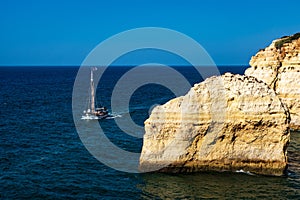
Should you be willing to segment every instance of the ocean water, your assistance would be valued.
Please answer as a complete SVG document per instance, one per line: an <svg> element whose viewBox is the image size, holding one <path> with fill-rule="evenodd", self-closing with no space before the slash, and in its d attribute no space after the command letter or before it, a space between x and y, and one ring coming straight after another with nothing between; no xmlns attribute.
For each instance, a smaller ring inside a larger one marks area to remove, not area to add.
<svg viewBox="0 0 300 200"><path fill-rule="evenodd" d="M166 174L158 173L136 174L117 171L106 166L93 157L83 145L76 131L72 113L72 94L74 81L78 70L76 67L0 67L0 194L0 199L24 199L28 198L43 199L163 199L198 199L202 198L213 199L235 198L242 199L300 199L300 133L292 132L289 150L289 169L287 175L283 177L274 177L225 172L220 173ZM115 113L121 116L130 115L137 124L141 125L148 116L149 110L154 104L162 104L175 96L171 91L161 86L155 85L148 85L140 88L135 92L130 100L130 113ZM119 129L114 119L98 121L90 121L86 123L100 123L107 137L119 147L132 152L141 152L142 139L125 136L123 131ZM110 108L110 98L113 87L119 79L130 68L126 67L111 68L106 71L101 83L105 83L97 89L97 101ZM181 73L193 84L198 82L202 79L193 68L187 67L175 68ZM219 67L221 73L228 71L235 73L243 73L246 67Z"/></svg>

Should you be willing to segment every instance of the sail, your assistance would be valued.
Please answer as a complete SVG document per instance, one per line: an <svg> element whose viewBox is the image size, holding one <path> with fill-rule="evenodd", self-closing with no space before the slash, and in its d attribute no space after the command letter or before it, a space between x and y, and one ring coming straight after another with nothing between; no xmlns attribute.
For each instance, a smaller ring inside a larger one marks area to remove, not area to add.
<svg viewBox="0 0 300 200"><path fill-rule="evenodd" d="M98 70L97 69L96 67L92 67L91 69L90 76L90 91L89 103L87 111L84 111L85 115L80 119L88 119L86 120L95 119L103 119L107 117L108 117L108 111L105 107L97 108L95 106L95 91L96 93L94 82L94 71Z"/></svg>
<svg viewBox="0 0 300 200"><path fill-rule="evenodd" d="M95 111L95 90L93 78L93 67L91 70L91 78L90 82L91 94L91 112L94 113Z"/></svg>
<svg viewBox="0 0 300 200"><path fill-rule="evenodd" d="M94 77L93 72L97 70L97 68L96 67L92 67L91 70L91 78L90 82L91 94L91 103L90 101L91 105L91 112L94 113L95 111L95 92Z"/></svg>

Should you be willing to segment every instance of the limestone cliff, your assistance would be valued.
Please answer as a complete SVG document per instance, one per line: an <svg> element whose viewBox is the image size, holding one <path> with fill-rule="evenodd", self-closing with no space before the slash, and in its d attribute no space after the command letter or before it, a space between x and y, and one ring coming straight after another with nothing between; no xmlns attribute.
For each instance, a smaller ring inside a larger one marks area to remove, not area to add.
<svg viewBox="0 0 300 200"><path fill-rule="evenodd" d="M274 40L271 45L262 50L259 51L256 55L252 57L250 62L251 68L246 70L245 75L252 76L267 83L271 88L273 88L278 95L287 106L290 112L291 116L291 128L300 129L300 33L288 37L284 37L280 39Z"/></svg>
<svg viewBox="0 0 300 200"><path fill-rule="evenodd" d="M145 130L144 141L140 161L140 170L143 171L190 172L207 170L218 171L230 171L243 170L259 174L276 175L283 175L287 165L286 150L289 139L288 118L287 112L273 90L268 87L265 83L255 78L227 73L219 77L212 77L199 84L195 84L186 95L172 100L163 105L154 108L149 118L145 122Z"/></svg>

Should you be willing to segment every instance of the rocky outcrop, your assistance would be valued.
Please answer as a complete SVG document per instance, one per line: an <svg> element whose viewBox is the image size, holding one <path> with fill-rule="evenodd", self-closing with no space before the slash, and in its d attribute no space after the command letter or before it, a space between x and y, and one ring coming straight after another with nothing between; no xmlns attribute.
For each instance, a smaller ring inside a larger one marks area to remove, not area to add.
<svg viewBox="0 0 300 200"><path fill-rule="evenodd" d="M300 130L300 33L299 33L292 36L279 39L273 41L270 46L266 48L259 51L256 55L252 57L250 62L251 68L246 70L245 75L249 76L253 76L260 80L266 82L276 93L281 98L283 103L285 103L289 110L291 115L291 128Z"/></svg>
<svg viewBox="0 0 300 200"><path fill-rule="evenodd" d="M145 122L145 130L144 141L140 161L140 170L145 172L150 171L180 172L211 171L230 171L243 170L259 174L274 175L283 175L287 165L286 150L289 139L288 114L275 92L264 83L255 78L227 73L223 76L207 78L204 82L197 84L184 96L173 99L163 105L154 108L149 118Z"/></svg>

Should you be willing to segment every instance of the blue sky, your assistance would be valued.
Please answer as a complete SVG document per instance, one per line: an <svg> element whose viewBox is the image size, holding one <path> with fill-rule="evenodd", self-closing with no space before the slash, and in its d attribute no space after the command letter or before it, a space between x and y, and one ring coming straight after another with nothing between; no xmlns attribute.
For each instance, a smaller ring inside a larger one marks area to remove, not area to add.
<svg viewBox="0 0 300 200"><path fill-rule="evenodd" d="M33 65L80 65L89 52L102 41L113 35L126 30L141 27L161 27L173 29L192 37L204 47L218 65L247 65L251 57L257 50L266 46L274 39L282 36L300 32L300 1L296 0L282 1L277 0L227 1L215 1L187 0L183 1L173 0L150 0L118 1L114 0L106 1L74 1L53 0L35 1L31 0L23 1L10 0L12 1L1 1L0 6L0 66ZM175 61L171 64L181 64Z"/></svg>

